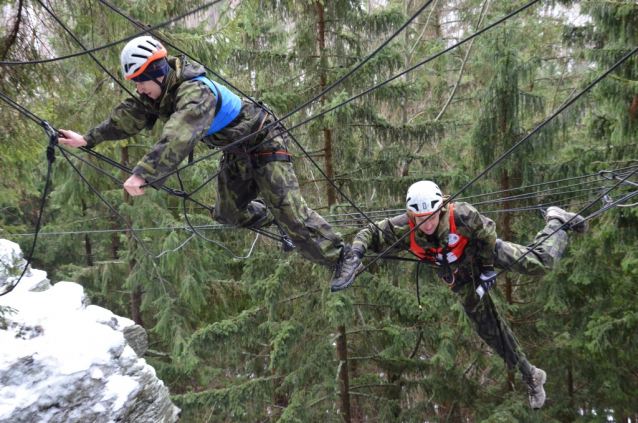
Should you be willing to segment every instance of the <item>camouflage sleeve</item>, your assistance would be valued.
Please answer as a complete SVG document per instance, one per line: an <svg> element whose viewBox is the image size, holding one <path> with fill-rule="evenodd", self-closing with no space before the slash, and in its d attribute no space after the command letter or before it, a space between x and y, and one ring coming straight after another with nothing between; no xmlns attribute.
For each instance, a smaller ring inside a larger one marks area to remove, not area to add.
<svg viewBox="0 0 638 423"><path fill-rule="evenodd" d="M175 110L164 126L161 139L153 146L152 150L139 161L133 172L149 181L159 180L165 174L175 169L188 155L193 149L197 142L202 139L210 127L214 119L216 97L206 85L198 81L187 81L180 84L175 95Z"/></svg>
<svg viewBox="0 0 638 423"><path fill-rule="evenodd" d="M406 212L405 214L377 222L376 226L371 223L357 234L353 243L353 248L363 255L369 247L374 253L379 253L387 249L410 230L408 216ZM406 237L402 242L389 252L396 252L409 249L410 242L410 238Z"/></svg>
<svg viewBox="0 0 638 423"><path fill-rule="evenodd" d="M151 115L141 103L130 97L118 105L112 112L109 118L96 127L90 130L84 137L87 142L87 147L91 148L104 141L111 141L125 139L130 137L140 132L145 126Z"/></svg>
<svg viewBox="0 0 638 423"><path fill-rule="evenodd" d="M495 259L494 244L497 238L496 227L492 220L482 215L472 206L466 203L454 203L454 217L458 233L468 238L471 242L475 242L479 248L478 257L483 265L493 265Z"/></svg>

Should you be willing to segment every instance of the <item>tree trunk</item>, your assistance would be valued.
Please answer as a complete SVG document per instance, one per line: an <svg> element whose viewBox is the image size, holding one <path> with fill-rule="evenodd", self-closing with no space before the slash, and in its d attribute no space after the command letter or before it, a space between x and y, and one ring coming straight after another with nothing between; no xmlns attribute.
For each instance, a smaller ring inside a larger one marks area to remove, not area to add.
<svg viewBox="0 0 638 423"><path fill-rule="evenodd" d="M357 396L353 396L351 399L350 414L351 412L351 423L364 423L362 409L357 399ZM357 361L349 361L349 375L356 379L358 374L357 369Z"/></svg>
<svg viewBox="0 0 638 423"><path fill-rule="evenodd" d="M396 422L401 414L401 407L400 403L401 395L401 387L393 387L389 388L388 399L395 402L391 407L392 416ZM390 371L388 377L388 382L391 384L396 384L400 381L401 377L401 373L394 371Z"/></svg>
<svg viewBox="0 0 638 423"><path fill-rule="evenodd" d="M114 232L110 234L111 243L110 248L110 252L111 258L114 261L118 259L119 252L121 247L118 235L118 233ZM112 230L114 230L118 229L118 226L115 220L112 220L112 222L110 226Z"/></svg>
<svg viewBox="0 0 638 423"><path fill-rule="evenodd" d="M567 379L568 387L568 394L570 398L570 402L574 403L573 402L574 397L573 366L573 362L570 353L570 357L568 365L568 375L567 373L568 381Z"/></svg>
<svg viewBox="0 0 638 423"><path fill-rule="evenodd" d="M92 267L93 265L92 245L88 234L85 234L84 241L85 245L86 261L88 267ZM82 214L85 219L87 216L87 207L86 203L83 198L81 201Z"/></svg>
<svg viewBox="0 0 638 423"><path fill-rule="evenodd" d="M341 403L340 410L345 423L351 423L350 397L349 394L349 375L348 370L347 347L346 329L344 325L338 327L339 336L337 339L337 353L340 364L339 380L341 381Z"/></svg>
<svg viewBox="0 0 638 423"><path fill-rule="evenodd" d="M326 174L329 179L333 180L334 176L333 162L332 155L332 149L331 130L326 128L323 129L324 139L325 163L325 170ZM326 191L327 199L329 207L336 203L336 193L334 188L331 183L327 181Z"/></svg>
<svg viewBox="0 0 638 423"><path fill-rule="evenodd" d="M320 88L323 92L327 87L326 69L321 69L322 63L322 58L325 47L325 27L324 8L322 2L317 2L318 22L318 35L317 39L318 43L318 49L320 81ZM325 172L327 177L332 180L334 177L334 172L332 154L332 136L330 129L324 127L323 131L324 139ZM329 207L336 203L336 194L333 186L327 180L326 185L326 194ZM326 101L326 96L324 95L321 99L322 108Z"/></svg>
<svg viewBox="0 0 638 423"><path fill-rule="evenodd" d="M349 379L347 353L347 341L345 324L338 327L339 336L337 340L337 355L340 362L339 380L341 381L341 413L346 423L351 423L350 397L349 394ZM319 66L322 66L322 58L325 47L325 27L324 8L322 2L316 2L318 18L318 48ZM324 140L325 170L327 177L331 179L334 177L332 154L332 142L330 129L323 128ZM326 190L328 206L330 207L336 203L336 196L333 188L328 181ZM319 69L320 77L320 87L322 92L327 86L326 69ZM326 97L323 95L321 99L322 107L325 103Z"/></svg>
<svg viewBox="0 0 638 423"><path fill-rule="evenodd" d="M404 43L405 53L404 68L407 69L410 67L410 31L406 29L404 32ZM410 159L407 157L399 160L399 176L406 177L409 175ZM407 105L408 101L407 94L404 94L401 101L402 117L402 125L404 129L408 122ZM412 3L412 0L406 0L405 11L406 16L410 16L410 7ZM403 81L407 85L411 74L407 73L402 77ZM408 145L408 136L404 132L403 139L404 145Z"/></svg>
<svg viewBox="0 0 638 423"><path fill-rule="evenodd" d="M273 400L273 404L284 409L288 406L288 399L286 395L277 392L277 390L281 385L284 379L274 379ZM274 349L274 345L270 343L270 351L272 356ZM271 374L273 377L276 376L276 369L273 367Z"/></svg>
<svg viewBox="0 0 638 423"><path fill-rule="evenodd" d="M23 0L19 0L18 5L18 9L16 15L14 26L9 35L5 37L4 50L2 56L3 62L7 58L12 46L14 45L17 39L19 33L22 20Z"/></svg>
<svg viewBox="0 0 638 423"><path fill-rule="evenodd" d="M570 352L568 355L567 381L567 385L569 400L569 405L566 416L567 421L571 422L575 421L577 417L577 413L575 408L574 393L573 367L573 354Z"/></svg>

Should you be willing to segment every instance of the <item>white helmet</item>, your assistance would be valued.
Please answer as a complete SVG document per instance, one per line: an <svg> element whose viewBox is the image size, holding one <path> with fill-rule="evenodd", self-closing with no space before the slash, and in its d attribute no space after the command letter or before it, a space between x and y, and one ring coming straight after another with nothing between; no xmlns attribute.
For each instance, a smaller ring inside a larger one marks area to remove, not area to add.
<svg viewBox="0 0 638 423"><path fill-rule="evenodd" d="M442 194L438 185L431 181L422 181L412 184L407 192L406 198L407 212L413 216L424 216L432 214L439 209L443 202Z"/></svg>
<svg viewBox="0 0 638 423"><path fill-rule="evenodd" d="M151 62L163 58L167 56L167 51L161 43L149 36L142 36L134 39L128 42L123 49L120 55L122 71L126 79L129 80L143 73Z"/></svg>

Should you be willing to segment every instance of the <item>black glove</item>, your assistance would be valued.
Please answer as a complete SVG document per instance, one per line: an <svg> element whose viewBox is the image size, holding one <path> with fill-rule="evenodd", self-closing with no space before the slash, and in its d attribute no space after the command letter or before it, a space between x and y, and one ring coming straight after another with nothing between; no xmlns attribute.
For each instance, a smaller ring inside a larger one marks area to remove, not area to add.
<svg viewBox="0 0 638 423"><path fill-rule="evenodd" d="M482 269L481 276L480 274L481 285L484 289L485 293L495 285L496 281L497 274L495 271L493 266L483 266Z"/></svg>

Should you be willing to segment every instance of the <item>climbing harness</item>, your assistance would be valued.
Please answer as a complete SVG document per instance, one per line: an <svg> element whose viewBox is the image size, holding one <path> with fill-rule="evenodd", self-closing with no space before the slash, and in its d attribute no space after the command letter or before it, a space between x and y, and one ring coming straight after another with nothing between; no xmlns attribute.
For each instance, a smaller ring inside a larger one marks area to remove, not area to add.
<svg viewBox="0 0 638 423"><path fill-rule="evenodd" d="M450 227L448 239L448 243L445 247L439 248L432 248L424 249L417 244L415 238L415 223L409 218L411 234L411 239L410 250L414 252L420 259L427 259L439 266L457 261L461 257L468 242L467 238L459 234L457 230L454 218L453 209L454 203L449 203L449 225Z"/></svg>
<svg viewBox="0 0 638 423"><path fill-rule="evenodd" d="M208 136L223 129L231 123L239 114L242 106L240 97L235 94L223 85L217 83L203 76L199 76L191 80L200 81L207 85L212 91L216 93L217 100L215 108L215 117L210 127L204 136ZM251 129L250 133L253 134L241 143L238 148L232 149L222 149L227 153L242 157L246 159L246 166L250 168L255 167L274 161L292 162L292 155L287 152L283 151L248 153L248 144L258 133L262 128L267 119L270 114L263 106L256 122ZM226 160L225 154L221 159L222 162Z"/></svg>

